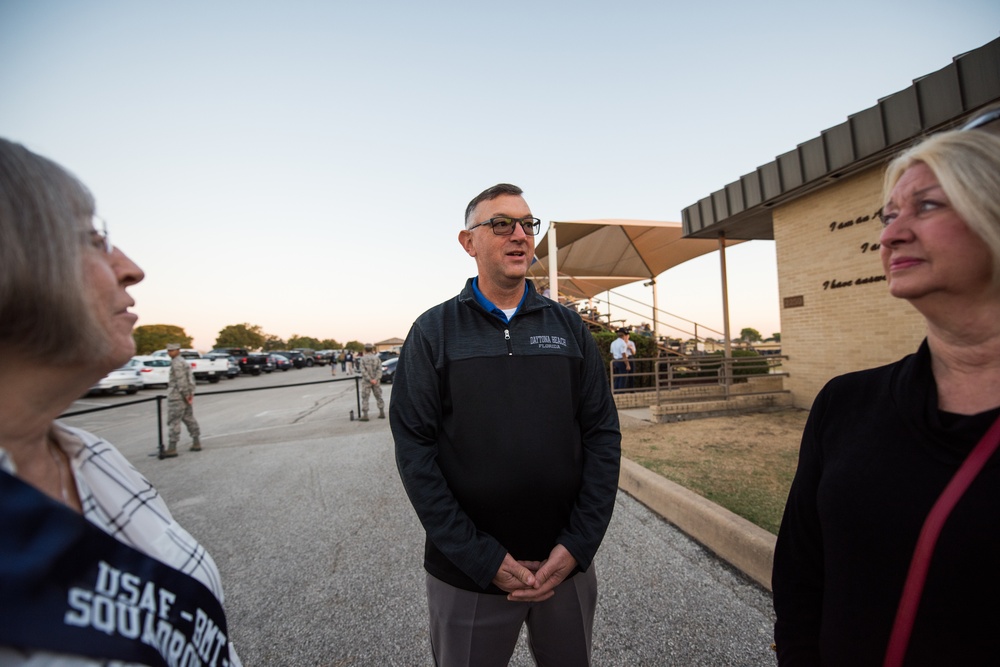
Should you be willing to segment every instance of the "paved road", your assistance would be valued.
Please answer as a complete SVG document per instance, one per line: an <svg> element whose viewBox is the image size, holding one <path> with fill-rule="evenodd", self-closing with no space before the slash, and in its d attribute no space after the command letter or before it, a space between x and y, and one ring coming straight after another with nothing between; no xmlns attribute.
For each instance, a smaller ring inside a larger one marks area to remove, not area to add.
<svg viewBox="0 0 1000 667"><path fill-rule="evenodd" d="M205 452L189 453L183 440L180 458L161 461L148 455L156 449L154 404L137 405L66 420L107 437L160 489L178 520L210 550L222 571L231 633L246 667L319 665L430 666L421 562L423 535L396 474L388 421L350 422L349 411L357 408L353 381L197 398L194 409L203 427ZM770 647L773 618L770 595L629 497L620 492L612 525L596 560L601 587L594 641L595 666L751 666L775 664ZM329 379L329 371L318 367L258 378L247 377L199 387L200 392ZM511 665L533 665L522 636ZM83 400L87 404L123 402L132 396Z"/></svg>

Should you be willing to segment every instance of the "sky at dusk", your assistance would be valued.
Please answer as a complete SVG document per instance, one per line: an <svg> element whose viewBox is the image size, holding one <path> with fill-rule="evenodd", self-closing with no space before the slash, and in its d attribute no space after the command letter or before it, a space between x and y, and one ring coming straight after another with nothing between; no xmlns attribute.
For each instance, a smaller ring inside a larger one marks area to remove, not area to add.
<svg viewBox="0 0 1000 667"><path fill-rule="evenodd" d="M66 166L91 188L114 241L146 271L146 280L132 289L140 324L178 324L206 351L224 325L249 322L285 339L294 334L367 342L405 336L414 318L457 293L476 267L456 241L466 202L497 181L519 184L544 233L548 221L605 218L680 221L681 210L967 52L1000 35L1000 2L991 1L779 2L440 2L136 2L129 0L0 0L0 134ZM774 242L752 240L727 251L732 332L751 326L766 336L781 330ZM719 257L714 252L666 272L657 279L661 310L722 330ZM612 316L637 324L653 316L628 298L652 303L650 290L638 284L617 290L632 313L612 308Z"/></svg>

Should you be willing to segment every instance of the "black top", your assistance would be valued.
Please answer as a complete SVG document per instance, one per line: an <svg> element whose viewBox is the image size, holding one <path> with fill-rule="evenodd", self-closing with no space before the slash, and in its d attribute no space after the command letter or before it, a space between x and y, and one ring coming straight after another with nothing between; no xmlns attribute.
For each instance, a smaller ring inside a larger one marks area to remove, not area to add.
<svg viewBox="0 0 1000 667"><path fill-rule="evenodd" d="M390 419L401 480L427 533L425 569L444 582L468 590L502 593L490 583L508 551L517 560L545 560L556 543L565 546L583 570L590 565L611 519L617 489L620 455L620 430L603 363L592 336L577 314L529 290L517 315L507 324L485 311L473 296L470 280L460 295L422 314L411 328L399 358L390 406Z"/></svg>
<svg viewBox="0 0 1000 667"><path fill-rule="evenodd" d="M780 665L881 665L916 541L925 517L964 459L1000 413L1000 408L969 417L940 412L926 340L917 353L890 365L833 378L817 397L804 431L798 467L777 539L772 582L777 619L775 633ZM995 455L958 503L943 527L932 559L907 654L906 665L978 665L1000 662L1000 466Z"/></svg>

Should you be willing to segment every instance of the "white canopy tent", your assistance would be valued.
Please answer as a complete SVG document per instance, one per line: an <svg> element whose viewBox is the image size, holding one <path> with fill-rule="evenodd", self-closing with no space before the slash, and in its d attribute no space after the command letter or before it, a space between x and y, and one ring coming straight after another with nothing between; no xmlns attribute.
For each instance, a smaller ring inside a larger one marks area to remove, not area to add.
<svg viewBox="0 0 1000 667"><path fill-rule="evenodd" d="M554 298L560 294L582 298L591 298L601 292L638 281L651 281L653 288L653 323L655 336L659 337L657 316L658 302L655 278L668 269L715 250L722 251L724 309L726 309L726 281L724 265L724 248L743 241L683 238L682 224L678 222L616 219L551 221L545 236L536 244L535 255L536 261L528 272L532 278L547 285ZM727 328L726 335L728 339L728 313L724 313Z"/></svg>

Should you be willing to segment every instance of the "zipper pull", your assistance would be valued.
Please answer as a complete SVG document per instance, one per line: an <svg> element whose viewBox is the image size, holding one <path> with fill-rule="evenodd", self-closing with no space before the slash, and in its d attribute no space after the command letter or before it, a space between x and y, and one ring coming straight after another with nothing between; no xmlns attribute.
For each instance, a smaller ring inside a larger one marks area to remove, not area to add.
<svg viewBox="0 0 1000 667"><path fill-rule="evenodd" d="M504 337L507 344L508 356L513 356L513 351L510 344L510 336L509 329L504 329Z"/></svg>

